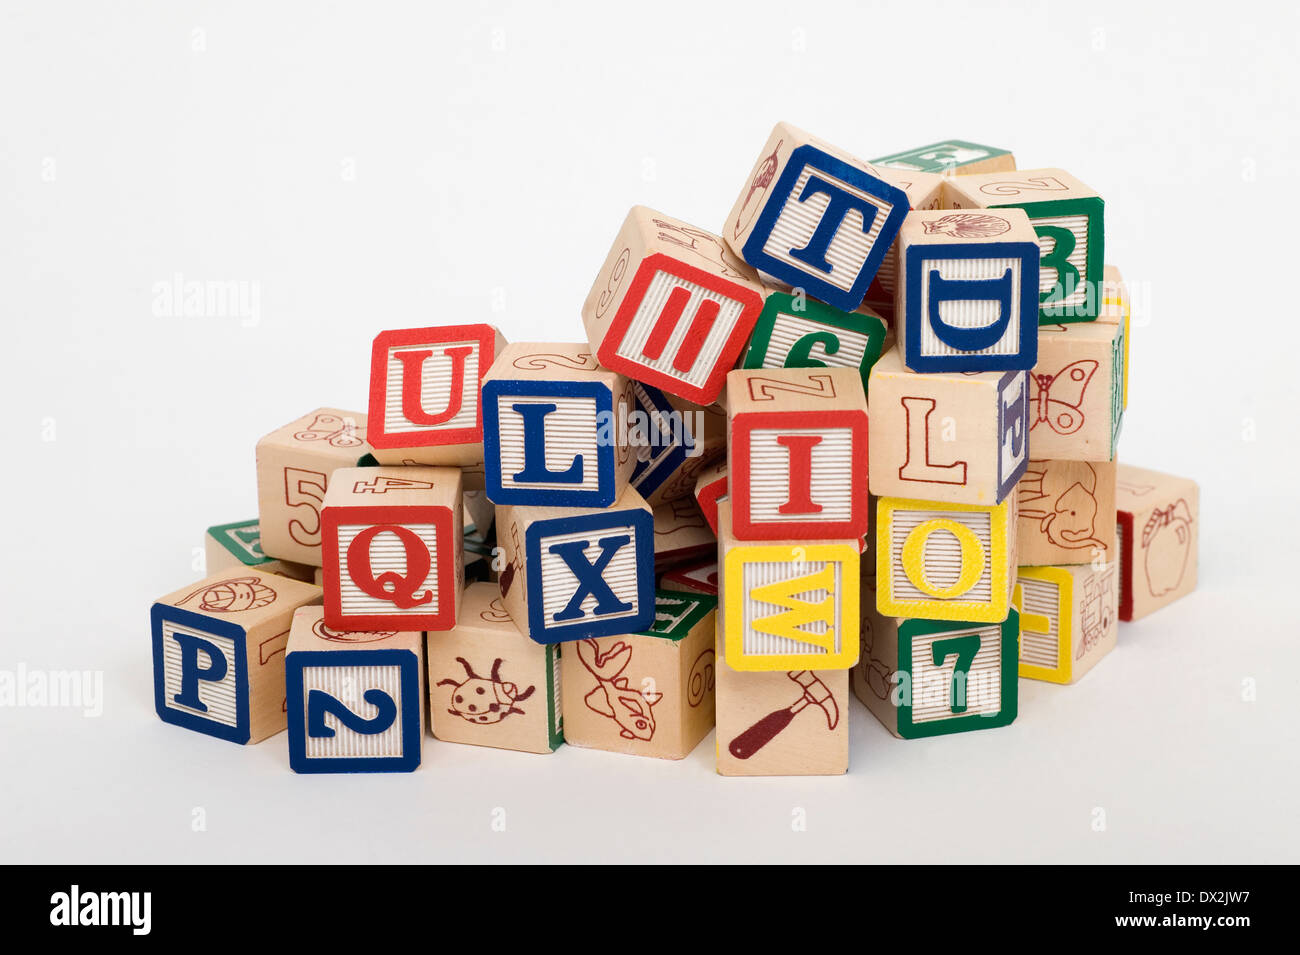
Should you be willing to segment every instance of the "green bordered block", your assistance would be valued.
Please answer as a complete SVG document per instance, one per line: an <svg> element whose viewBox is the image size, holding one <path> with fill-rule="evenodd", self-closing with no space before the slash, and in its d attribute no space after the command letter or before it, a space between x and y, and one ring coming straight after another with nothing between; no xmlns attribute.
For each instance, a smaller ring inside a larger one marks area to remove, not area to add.
<svg viewBox="0 0 1300 955"><path fill-rule="evenodd" d="M881 355L886 329L883 319L864 311L848 313L802 295L777 291L766 298L742 365L746 369L770 368L848 367L859 369L865 392L870 370Z"/></svg>
<svg viewBox="0 0 1300 955"><path fill-rule="evenodd" d="M948 173L962 168L977 167L981 170L994 168L1000 158L1007 168L1014 168L1014 161L1009 150L966 141L953 139L927 145L871 160L872 164L887 166L893 168L934 173Z"/></svg>
<svg viewBox="0 0 1300 955"><path fill-rule="evenodd" d="M255 567L267 564L273 561L263 551L260 544L259 523L257 519L212 526L207 531L207 537L245 566Z"/></svg>
<svg viewBox="0 0 1300 955"><path fill-rule="evenodd" d="M715 596L657 589L655 593L655 622L644 634L674 641L682 640L711 612L717 609L718 601Z"/></svg>

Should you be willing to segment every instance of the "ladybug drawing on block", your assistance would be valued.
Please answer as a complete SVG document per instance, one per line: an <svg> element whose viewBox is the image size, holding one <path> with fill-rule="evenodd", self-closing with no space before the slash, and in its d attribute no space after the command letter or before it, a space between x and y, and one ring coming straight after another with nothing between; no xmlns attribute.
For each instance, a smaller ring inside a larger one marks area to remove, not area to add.
<svg viewBox="0 0 1300 955"><path fill-rule="evenodd" d="M476 725L499 723L512 714L527 715L515 705L529 698L534 693L535 685L520 692L517 684L500 679L500 671L503 661L500 657L494 661L489 679L479 676L464 657L456 657L468 675L464 681L445 679L438 681L438 686L449 685L453 687L449 713Z"/></svg>

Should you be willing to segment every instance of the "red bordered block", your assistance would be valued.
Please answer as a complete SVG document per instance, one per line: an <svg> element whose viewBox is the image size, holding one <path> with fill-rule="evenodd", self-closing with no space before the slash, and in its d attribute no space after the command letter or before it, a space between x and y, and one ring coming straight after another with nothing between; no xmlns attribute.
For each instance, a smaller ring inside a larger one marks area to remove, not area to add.
<svg viewBox="0 0 1300 955"><path fill-rule="evenodd" d="M728 377L729 436L727 482L735 537L742 540L806 539L811 540L862 538L868 530L869 518L867 483L868 419L865 393L856 368L734 370Z"/></svg>
<svg viewBox="0 0 1300 955"><path fill-rule="evenodd" d="M727 496L728 491L727 470L726 462L724 461L700 473L695 486L695 499L716 537L718 531L718 502Z"/></svg>
<svg viewBox="0 0 1300 955"><path fill-rule="evenodd" d="M325 499L323 511L323 573L325 625L338 630L408 630L445 631L455 626L464 579L462 483L461 471L452 468L374 467L337 470Z"/></svg>
<svg viewBox="0 0 1300 955"><path fill-rule="evenodd" d="M638 205L630 211L584 304L582 314L588 338L602 366L673 395L707 406L716 401L724 385L726 373L737 364L763 305L763 289L756 272L728 250L719 236Z"/></svg>
<svg viewBox="0 0 1300 955"><path fill-rule="evenodd" d="M483 425L480 391L482 379L506 343L501 333L489 324L472 324L383 331L373 340L368 430L376 459L382 464L465 466L483 463Z"/></svg>

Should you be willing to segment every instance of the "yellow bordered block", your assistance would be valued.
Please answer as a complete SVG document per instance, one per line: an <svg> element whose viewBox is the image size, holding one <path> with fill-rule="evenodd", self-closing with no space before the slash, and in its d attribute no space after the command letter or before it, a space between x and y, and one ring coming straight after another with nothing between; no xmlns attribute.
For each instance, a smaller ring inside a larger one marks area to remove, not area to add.
<svg viewBox="0 0 1300 955"><path fill-rule="evenodd" d="M736 541L731 535L731 515L728 501L719 502L719 561L723 568L722 595L725 661L736 671L749 672L850 669L857 661L859 653L859 611L860 559L856 540L818 542L773 541L754 544Z"/></svg>
<svg viewBox="0 0 1300 955"><path fill-rule="evenodd" d="M1118 591L1115 562L1109 562L1102 568L1092 565L1022 567L1018 569L1018 580L1014 601L1020 609L1020 654L1019 673L1021 677L1063 684L1075 683L1116 645L1118 633Z"/></svg>
<svg viewBox="0 0 1300 955"><path fill-rule="evenodd" d="M883 497L878 501L876 535L877 608L882 615L918 619L967 621L972 623L1001 622L1007 618L1016 577L1015 540L1016 504L1014 494L996 506L963 505Z"/></svg>

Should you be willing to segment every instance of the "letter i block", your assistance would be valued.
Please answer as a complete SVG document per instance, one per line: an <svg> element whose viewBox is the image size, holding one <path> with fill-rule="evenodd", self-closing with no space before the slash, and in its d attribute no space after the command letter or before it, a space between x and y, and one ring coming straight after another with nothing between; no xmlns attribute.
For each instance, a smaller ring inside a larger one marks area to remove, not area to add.
<svg viewBox="0 0 1300 955"><path fill-rule="evenodd" d="M671 759L684 759L714 727L716 597L659 591L655 592L655 622L649 630L632 634L580 640L565 647L562 658L565 741L572 745L626 754Z"/></svg>
<svg viewBox="0 0 1300 955"><path fill-rule="evenodd" d="M728 446L728 490L734 524L730 529L738 540L861 538L868 530L868 420L866 399L857 369L828 368L824 369L736 370L728 376L729 441Z"/></svg>
<svg viewBox="0 0 1300 955"><path fill-rule="evenodd" d="M764 289L755 272L728 249L720 237L640 206L632 208L583 306L582 315L588 338L602 366L674 395L706 406L715 402L723 388L726 373L737 364L762 306Z"/></svg>
<svg viewBox="0 0 1300 955"><path fill-rule="evenodd" d="M1030 370L1037 359L1038 326L1039 246L1027 215L1019 208L985 212L919 211L909 216L901 232L901 269L896 316L901 351L906 365L917 373Z"/></svg>
<svg viewBox="0 0 1300 955"><path fill-rule="evenodd" d="M466 588L457 627L428 640L428 673L432 734L442 741L542 754L553 752L564 741L561 702L561 662L559 645L539 645L520 632L507 611L496 583L476 582Z"/></svg>
<svg viewBox="0 0 1300 955"><path fill-rule="evenodd" d="M500 331L485 323L383 331L373 341L368 426L376 460L383 464L466 466L483 462L483 413L480 401L480 383L506 342Z"/></svg>
<svg viewBox="0 0 1300 955"><path fill-rule="evenodd" d="M869 486L873 494L952 503L994 505L1008 497L1027 466L1029 426L1028 376L1024 371L965 374L918 374L905 369L898 347L887 352L872 370L869 405L871 422Z"/></svg>
<svg viewBox="0 0 1300 955"><path fill-rule="evenodd" d="M322 564L320 510L333 472L338 468L355 466L373 450L367 441L365 415L331 408L320 408L262 437L256 444L256 465L261 549L270 557L318 567Z"/></svg>
<svg viewBox="0 0 1300 955"><path fill-rule="evenodd" d="M339 471L326 497L323 513L324 539L324 621L335 630L408 630L445 631L454 627L464 578L463 541L462 473L455 468L386 467L347 469Z"/></svg>
<svg viewBox="0 0 1300 955"><path fill-rule="evenodd" d="M723 644L728 665L740 671L800 670L805 669L831 670L852 668L858 657L860 553L856 539L812 543L789 540L752 544L738 541L730 531L732 520L730 503L722 502L719 508L720 535L718 541L719 563L722 569Z"/></svg>
<svg viewBox="0 0 1300 955"><path fill-rule="evenodd" d="M1018 656L1019 618L1013 608L1004 621L983 623L905 619L881 615L872 608L863 618L863 655L852 675L853 692L895 737L912 739L1005 726L1014 721L1018 706ZM875 603L864 598L864 605Z"/></svg>
<svg viewBox="0 0 1300 955"><path fill-rule="evenodd" d="M1037 235L1041 251L1039 277L1039 321L1043 324L1093 321L1099 315L1104 256L1104 203L1099 194L1061 169L1037 169L954 177L945 182L944 205L951 209L1025 209Z"/></svg>
<svg viewBox="0 0 1300 955"><path fill-rule="evenodd" d="M1118 468L1116 489L1119 563L1119 617L1125 621L1136 620L1195 590L1197 580L1198 556L1199 488L1192 480L1121 464Z"/></svg>
<svg viewBox="0 0 1300 955"><path fill-rule="evenodd" d="M498 577L502 599L515 624L535 642L545 644L645 630L654 622L654 524L652 511L636 491L629 487L612 507L604 509L546 508L517 505L502 506L497 513L498 538L505 564Z"/></svg>
<svg viewBox="0 0 1300 955"><path fill-rule="evenodd" d="M877 609L881 615L909 618L1001 623L1007 615L1016 578L1016 500L1012 496L998 505L987 507L881 497L877 513L876 569Z"/></svg>
<svg viewBox="0 0 1300 955"><path fill-rule="evenodd" d="M1118 588L1116 564L1110 561L1101 571L1091 564L1061 566L1019 567L1016 600L1020 608L1019 676L1063 684L1076 682L1116 645L1118 633Z"/></svg>
<svg viewBox="0 0 1300 955"><path fill-rule="evenodd" d="M516 343L505 347L483 382L486 490L494 504L518 504L562 507L604 507L613 504L625 488L636 463L625 427L634 398L628 378L599 367L588 345Z"/></svg>
<svg viewBox="0 0 1300 955"><path fill-rule="evenodd" d="M256 568L267 572L307 582L313 581L314 568L308 565L274 559L267 556L261 548L259 525L257 519L209 527L205 536L205 569L209 574L245 568Z"/></svg>
<svg viewBox="0 0 1300 955"><path fill-rule="evenodd" d="M164 722L237 743L257 742L285 729L285 650L295 609L320 602L322 589L311 584L281 577L259 569L247 568L215 575L156 601L151 610L152 640L156 712Z"/></svg>
<svg viewBox="0 0 1300 955"><path fill-rule="evenodd" d="M1077 324L1047 326L1040 328L1038 361L1029 379L1030 410L1029 425L1034 457L1058 460L1107 461L1114 459L1124 411L1123 367L1125 350L1125 324L1099 321Z"/></svg>
<svg viewBox="0 0 1300 955"><path fill-rule="evenodd" d="M1014 171L1016 167L1014 157L1010 151L998 147L988 146L960 140L946 140L872 160L872 164L893 169L962 176L984 173Z"/></svg>
<svg viewBox="0 0 1300 955"><path fill-rule="evenodd" d="M307 607L294 613L285 662L290 767L299 773L410 772L420 765L424 715L423 633L416 631L342 631L326 626L321 607Z"/></svg>

